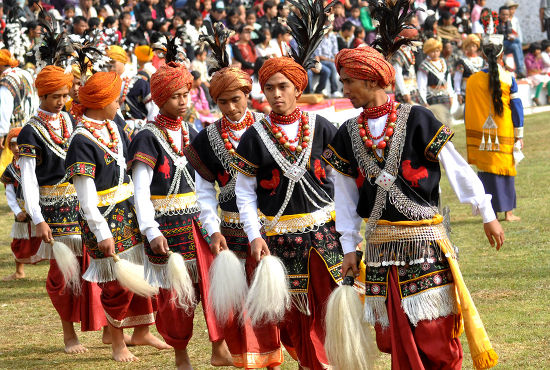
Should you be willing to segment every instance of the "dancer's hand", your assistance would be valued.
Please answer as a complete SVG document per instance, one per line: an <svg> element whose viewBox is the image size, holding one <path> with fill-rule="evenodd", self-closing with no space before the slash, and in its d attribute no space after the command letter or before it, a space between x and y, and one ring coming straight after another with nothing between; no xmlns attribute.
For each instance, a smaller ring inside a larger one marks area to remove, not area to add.
<svg viewBox="0 0 550 370"><path fill-rule="evenodd" d="M44 221L36 225L36 230L37 236L45 242L47 243L51 243L53 241L53 237L51 229L48 224Z"/></svg>
<svg viewBox="0 0 550 370"><path fill-rule="evenodd" d="M342 265L342 276L346 276L348 270L352 270L355 277L359 276L359 270L357 266L357 255L355 251L354 251L344 255L344 257Z"/></svg>
<svg viewBox="0 0 550 370"><path fill-rule="evenodd" d="M211 236L210 248L211 252L214 256L216 256L223 250L228 250L228 248L225 237L219 232L214 232Z"/></svg>
<svg viewBox="0 0 550 370"><path fill-rule="evenodd" d="M152 240L150 243L151 248L155 254L161 254L165 255L168 253L169 249L168 242L167 244L167 239L162 235L160 235Z"/></svg>
<svg viewBox="0 0 550 370"><path fill-rule="evenodd" d="M523 140L522 138L518 138L516 141L516 142L520 142L520 149L524 150L523 149L524 145Z"/></svg>
<svg viewBox="0 0 550 370"><path fill-rule="evenodd" d="M16 216L17 221L22 222L24 222L26 220L27 216L27 214L23 211L19 213Z"/></svg>
<svg viewBox="0 0 550 370"><path fill-rule="evenodd" d="M487 237L492 247L496 247L497 252L501 248L505 240L504 231L498 220L496 219L492 221L484 224L484 230Z"/></svg>
<svg viewBox="0 0 550 370"><path fill-rule="evenodd" d="M115 247L114 240L112 237L104 240L98 243L98 247L101 252L107 257L109 257L115 255Z"/></svg>
<svg viewBox="0 0 550 370"><path fill-rule="evenodd" d="M260 237L259 237L255 239L250 243L251 249L251 254L255 261L259 262L263 256L270 255L270 252L268 247L264 239Z"/></svg>

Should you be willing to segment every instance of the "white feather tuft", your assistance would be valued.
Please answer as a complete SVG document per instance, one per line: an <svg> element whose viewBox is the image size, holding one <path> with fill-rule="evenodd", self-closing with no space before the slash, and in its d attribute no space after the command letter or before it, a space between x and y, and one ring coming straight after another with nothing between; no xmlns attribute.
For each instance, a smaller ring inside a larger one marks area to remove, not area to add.
<svg viewBox="0 0 550 370"><path fill-rule="evenodd" d="M334 370L344 370L349 369L364 370L373 369L375 359L378 353L376 344L371 333L370 326L362 320L363 312L363 306L354 287L343 285L334 290L329 299L327 305L327 310L325 320L326 325L325 348L329 362Z"/></svg>
<svg viewBox="0 0 550 370"><path fill-rule="evenodd" d="M167 278L169 286L173 293L173 301L186 312L191 312L195 305L195 291L193 282L188 271L184 260L181 254L171 252L167 264Z"/></svg>
<svg viewBox="0 0 550 370"><path fill-rule="evenodd" d="M123 259L121 259L117 256L114 256L115 264L114 268L116 277L121 285L134 293L144 297L152 297L158 293L158 289L153 287L146 282L144 278L144 273L143 266L135 264Z"/></svg>
<svg viewBox="0 0 550 370"><path fill-rule="evenodd" d="M246 274L243 263L239 259L231 250L223 250L215 258L210 269L210 291L209 289L210 302L217 320L222 324L227 322L231 316L241 312L248 292L248 285L246 279Z"/></svg>
<svg viewBox="0 0 550 370"><path fill-rule="evenodd" d="M60 271L62 272L66 286L66 288L70 289L75 296L80 295L81 287L80 270L80 266L76 257L72 250L65 244L55 240L52 244L52 251L56 262Z"/></svg>
<svg viewBox="0 0 550 370"><path fill-rule="evenodd" d="M269 255L263 257L256 269L254 275L253 280L248 293L245 305L245 314L251 321L252 326L269 323L278 323L282 320L291 303L288 285L288 280L285 267L279 258Z"/></svg>

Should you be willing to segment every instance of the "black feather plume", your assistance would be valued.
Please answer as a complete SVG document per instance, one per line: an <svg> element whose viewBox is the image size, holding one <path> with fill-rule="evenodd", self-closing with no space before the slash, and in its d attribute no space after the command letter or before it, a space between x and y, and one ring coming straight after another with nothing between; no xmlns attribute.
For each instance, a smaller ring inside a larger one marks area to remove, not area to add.
<svg viewBox="0 0 550 370"><path fill-rule="evenodd" d="M159 40L151 45L152 50L157 52L157 54L160 58L164 58L166 63L167 64L171 62L183 63L186 59L186 53L180 38L177 36L171 37L167 37L163 35Z"/></svg>
<svg viewBox="0 0 550 370"><path fill-rule="evenodd" d="M40 69L48 65L54 65L65 68L68 66L73 55L74 49L65 32L63 32L56 34L55 26L50 16L41 8L38 19L38 23L42 26L43 30L42 32L41 41L36 50L37 66Z"/></svg>
<svg viewBox="0 0 550 370"><path fill-rule="evenodd" d="M330 28L325 25L331 7L335 5L336 1L333 1L324 8L322 0L288 0L296 9L288 17L287 23L290 28L292 36L296 42L297 46L296 50L292 48L290 53L292 58L299 64L303 66L306 70L315 66L317 61L313 58L313 54ZM297 9L299 14L295 14Z"/></svg>
<svg viewBox="0 0 550 370"><path fill-rule="evenodd" d="M209 62L209 74L211 75L217 71L230 65L229 58L226 51L226 46L230 38L233 36L234 32L226 28L221 22L216 22L213 27L213 34L202 34L199 36L199 40L203 45L208 44L212 51L212 58Z"/></svg>
<svg viewBox="0 0 550 370"><path fill-rule="evenodd" d="M106 56L106 45L102 43L99 33L95 33L88 36L83 43L80 38L71 41L76 55L75 62L79 67L82 85L86 82L87 74L90 69L93 72L103 71L107 70L110 62L110 58Z"/></svg>
<svg viewBox="0 0 550 370"><path fill-rule="evenodd" d="M410 0L383 0L368 0L371 12L371 17L378 22L377 31L379 37L370 45L385 56L388 60L404 45L408 45L412 43L412 39L402 38L398 38L400 32L411 27L407 25L414 13L410 8ZM394 5L391 4L395 1Z"/></svg>

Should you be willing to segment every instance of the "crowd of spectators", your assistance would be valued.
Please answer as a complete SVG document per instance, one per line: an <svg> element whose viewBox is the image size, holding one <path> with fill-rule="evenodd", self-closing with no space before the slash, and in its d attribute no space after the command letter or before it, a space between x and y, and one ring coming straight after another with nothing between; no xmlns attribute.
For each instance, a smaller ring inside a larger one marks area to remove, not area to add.
<svg viewBox="0 0 550 370"><path fill-rule="evenodd" d="M208 94L209 77L207 63L209 50L199 43L199 34L211 31L213 23L222 22L234 32L227 50L234 65L241 67L257 81L255 73L266 58L288 55L293 42L286 20L291 10L291 4L282 0L38 0L0 0L0 32L4 32L8 16L13 17L17 8L24 25L25 48L29 52L40 39L41 27L36 19L42 7L61 28L71 34L82 36L96 29L103 33L105 42L122 45L137 65L134 49L139 45L150 45L162 35L179 35L184 40L186 53L201 89L194 92L194 98L200 101L203 116L213 103ZM458 60L463 54L462 43L470 33L481 35L485 33L492 10L485 7L486 0L410 0L416 15L410 22L410 26L417 29L420 43L435 37L443 43L442 55L450 71L454 70ZM343 97L334 64L334 57L342 48L352 48L370 44L375 38L375 27L369 11L368 2L363 0L334 0L338 2L332 9L331 30L322 41L315 53L319 68L308 71L310 82L305 93L316 93L335 98ZM525 46L520 23L514 13L520 4L510 0L504 2L499 9L493 9L498 15L497 32L504 35L505 54L513 56L513 62L505 66L520 78L527 78L535 91L534 102L539 104L539 93L548 83L550 67L550 43L546 41ZM550 34L550 0L541 0L540 7L541 28ZM251 102L255 108L265 111L269 109L256 85ZM420 46L415 53L417 68L425 57ZM26 66L37 63L32 52L24 56ZM155 68L163 62L155 55L149 63Z"/></svg>

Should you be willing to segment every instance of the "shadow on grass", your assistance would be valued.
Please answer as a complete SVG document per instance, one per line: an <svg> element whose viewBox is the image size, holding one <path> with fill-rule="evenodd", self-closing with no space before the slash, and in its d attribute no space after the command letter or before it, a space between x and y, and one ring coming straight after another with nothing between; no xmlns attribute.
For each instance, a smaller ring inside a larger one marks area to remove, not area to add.
<svg viewBox="0 0 550 370"><path fill-rule="evenodd" d="M20 280L5 281L0 281L0 288L3 292L0 296L0 303L6 303L11 302L14 300L18 301L32 299L42 299L46 293L45 282L43 279L18 279Z"/></svg>
<svg viewBox="0 0 550 370"><path fill-rule="evenodd" d="M2 351L0 354L0 361L2 368L10 369L19 368L35 368L33 369L67 365L74 365L78 364L81 368L86 362L95 363L106 360L104 355L90 356L88 353L83 356L65 354L59 346L51 346L45 345L43 346L27 346L23 348L19 348L9 351ZM55 359L51 358L55 355Z"/></svg>

